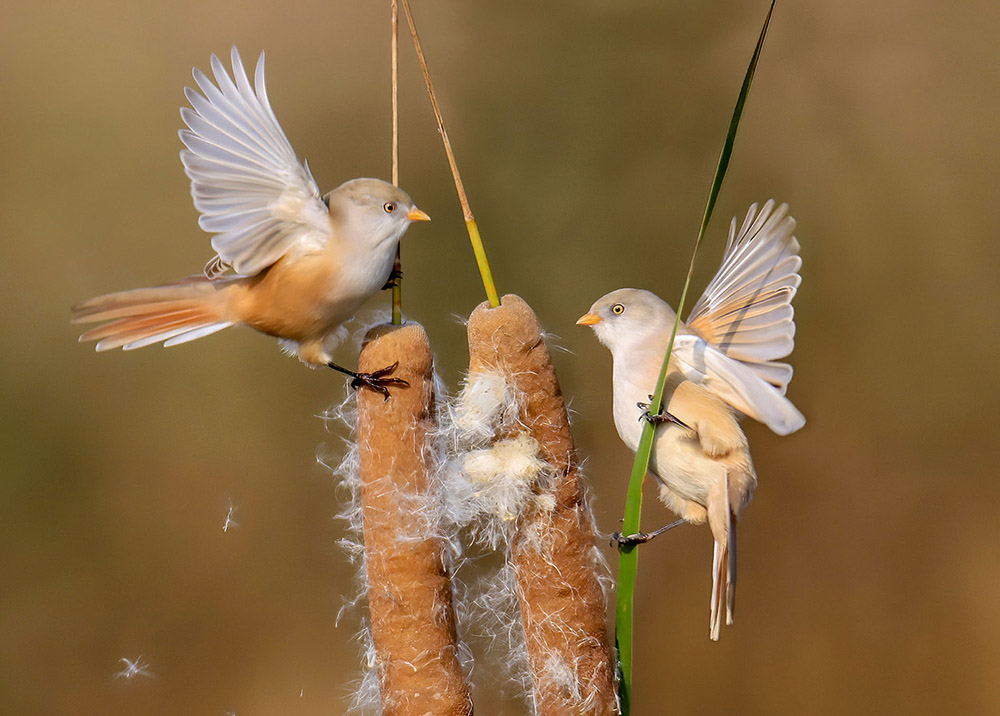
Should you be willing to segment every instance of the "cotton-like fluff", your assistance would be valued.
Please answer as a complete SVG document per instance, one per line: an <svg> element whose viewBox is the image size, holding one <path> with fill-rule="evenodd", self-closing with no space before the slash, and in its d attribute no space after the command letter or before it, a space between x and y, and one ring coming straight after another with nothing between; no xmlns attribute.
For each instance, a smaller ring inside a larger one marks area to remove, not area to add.
<svg viewBox="0 0 1000 716"><path fill-rule="evenodd" d="M356 437L357 419L357 402L354 395L349 393L342 402L330 407L320 416L328 426L342 426L349 431L350 437L343 440L344 452L338 463L328 456L318 453L317 461L332 472L339 481L337 487L343 498L341 510L335 517L347 524L347 533L337 542L356 568L354 593L346 598L337 614L335 623L338 627L345 613L353 611L366 600L367 586L367 574L362 537L362 521L360 495L360 459ZM370 621L365 613L360 613L360 629L355 635L363 665L360 675L350 685L352 694L346 713L362 716L376 716L381 713L381 704Z"/></svg>
<svg viewBox="0 0 1000 716"><path fill-rule="evenodd" d="M533 488L548 465L538 456L538 442L525 432L513 438L499 441L491 447L466 453L460 460L461 469L450 471L450 490L449 502L454 508L452 515L463 525L475 522L477 536L492 549L496 549L507 531L533 498Z"/></svg>
<svg viewBox="0 0 1000 716"><path fill-rule="evenodd" d="M538 499L538 487L546 482L550 469L540 455L538 443L518 421L520 398L501 372L483 372L471 373L464 388L443 413L439 434L447 449L447 455L441 466L442 499L446 520L458 529L468 528L473 541L495 550L508 543L519 516ZM496 435L513 435L498 440Z"/></svg>
<svg viewBox="0 0 1000 716"><path fill-rule="evenodd" d="M517 420L518 410L517 397L501 373L482 372L470 375L464 388L449 408L449 421L448 432L456 446L469 447L480 446L493 440L498 431L505 429Z"/></svg>

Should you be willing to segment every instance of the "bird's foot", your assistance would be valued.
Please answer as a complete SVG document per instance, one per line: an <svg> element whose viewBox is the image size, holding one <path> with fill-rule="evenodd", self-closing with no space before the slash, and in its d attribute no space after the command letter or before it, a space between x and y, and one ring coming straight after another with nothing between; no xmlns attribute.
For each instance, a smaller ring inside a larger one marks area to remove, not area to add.
<svg viewBox="0 0 1000 716"><path fill-rule="evenodd" d="M382 395L386 402L390 396L388 387L392 386L399 387L409 387L409 382L400 378L388 377L399 365L398 360L389 366L369 373L354 372L330 362L328 366L351 377L351 387L355 389L368 388Z"/></svg>
<svg viewBox="0 0 1000 716"><path fill-rule="evenodd" d="M642 411L638 420L644 420L655 425L666 423L672 423L687 429L691 431L691 427L667 411L661 408L661 412L655 415L651 414L649 410L650 403L639 402L635 405ZM653 396L649 396L651 401Z"/></svg>
<svg viewBox="0 0 1000 716"><path fill-rule="evenodd" d="M624 535L620 532L612 533L611 537L613 546L623 547L632 546L638 544L643 544L668 531L686 522L683 518L651 532L641 532L628 535Z"/></svg>
<svg viewBox="0 0 1000 716"><path fill-rule="evenodd" d="M388 377L399 365L398 360L389 366L369 373L357 373L351 383L351 387L355 389L366 387L383 395L385 402L389 399L388 386L405 387L409 387L409 383L405 380L400 378Z"/></svg>
<svg viewBox="0 0 1000 716"><path fill-rule="evenodd" d="M398 286L403 276L403 271L394 267L391 271L388 280L382 288L382 290L388 290Z"/></svg>

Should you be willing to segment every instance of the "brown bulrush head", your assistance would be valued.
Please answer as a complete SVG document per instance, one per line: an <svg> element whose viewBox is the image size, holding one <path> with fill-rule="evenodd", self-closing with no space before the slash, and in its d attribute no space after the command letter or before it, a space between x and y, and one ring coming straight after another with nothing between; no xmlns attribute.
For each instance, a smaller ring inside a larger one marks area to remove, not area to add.
<svg viewBox="0 0 1000 716"><path fill-rule="evenodd" d="M388 401L374 391L362 389L358 394L358 425L364 541L371 626L384 716L470 716L473 712L471 695L460 666L450 576L443 560L444 543L438 533L437 518L428 486L429 463L428 433L434 426L433 360L427 336L423 328L413 323L402 326L381 325L367 332L358 370L369 373L399 361L393 376L408 381L409 387L393 387Z"/></svg>
<svg viewBox="0 0 1000 716"><path fill-rule="evenodd" d="M470 373L499 369L525 398L519 418L539 444L540 455L552 468L555 477L544 489L536 486L536 498L521 517L511 551L534 691L531 696L539 716L598 715L617 714L612 657L605 626L605 600L598 576L599 565L589 511L580 485L580 470L568 422L567 411L540 326L530 306L516 295L505 295L497 309L484 302L475 309L469 319Z"/></svg>

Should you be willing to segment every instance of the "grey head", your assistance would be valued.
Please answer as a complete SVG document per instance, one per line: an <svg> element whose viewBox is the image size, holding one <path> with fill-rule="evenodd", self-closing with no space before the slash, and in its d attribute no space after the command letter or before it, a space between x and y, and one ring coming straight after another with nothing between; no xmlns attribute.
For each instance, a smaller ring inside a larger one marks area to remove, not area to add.
<svg viewBox="0 0 1000 716"><path fill-rule="evenodd" d="M426 221L431 219L425 212L417 208L408 194L390 183L374 178L361 178L348 181L327 194L323 201L329 208L332 222L344 232L346 238L374 249L387 242L394 246L413 221Z"/></svg>
<svg viewBox="0 0 1000 716"><path fill-rule="evenodd" d="M642 289L622 288L611 292L601 297L593 304L588 312L578 319L577 324L591 326L599 340L613 352L643 347L651 339L671 329L676 315L671 307L653 293Z"/></svg>

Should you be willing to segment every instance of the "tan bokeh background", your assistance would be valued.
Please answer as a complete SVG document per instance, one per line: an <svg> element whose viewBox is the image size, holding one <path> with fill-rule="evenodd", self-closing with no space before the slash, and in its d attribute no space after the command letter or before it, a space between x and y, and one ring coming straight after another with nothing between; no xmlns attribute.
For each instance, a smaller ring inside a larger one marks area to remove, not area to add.
<svg viewBox="0 0 1000 716"><path fill-rule="evenodd" d="M237 43L248 62L267 49L270 96L285 130L325 190L355 175L388 176L388 2L219 3L213 0L159 4L9 0L0 7L0 256L3 267L0 446L0 712L12 714L340 714L359 669L356 610L334 623L352 588L353 567L336 544L345 527L333 519L345 496L315 454L339 455L341 440L315 416L344 395L343 379L282 357L271 340L236 329L184 347L95 355L67 322L69 305L93 294L171 280L197 271L210 256L177 155L180 107L191 70ZM707 529L684 528L643 549L639 584L635 714L1000 713L1000 612L997 442L1000 160L996 131L1000 108L1000 5L988 2L779 3L726 186L694 280L700 290L718 263L728 217L769 196L791 203L805 259L791 396L810 420L804 431L785 439L748 425L761 486L742 523L738 622L714 645L707 639L711 544ZM451 134L501 291L522 294L567 352L555 354L604 532L617 528L630 460L610 421L610 356L575 320L601 293L625 285L650 288L675 302L728 118L766 6L763 2L440 2L418 2L416 12ZM484 297L411 49L403 45L402 183L435 221L414 227L404 242L406 312L426 325L447 383L455 389L468 359L460 320ZM476 667L478 714L523 714L517 699L500 696L492 665ZM141 656L156 676L115 680L120 658ZM650 498L643 523L656 527L670 516ZM222 532L230 498L240 526Z"/></svg>

